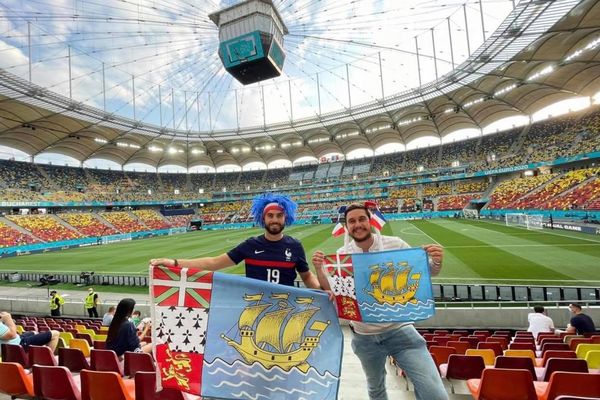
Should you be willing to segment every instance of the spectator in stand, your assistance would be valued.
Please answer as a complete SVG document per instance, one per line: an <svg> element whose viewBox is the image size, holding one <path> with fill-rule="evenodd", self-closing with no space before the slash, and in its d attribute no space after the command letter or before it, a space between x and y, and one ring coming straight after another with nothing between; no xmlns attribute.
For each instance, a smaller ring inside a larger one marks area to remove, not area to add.
<svg viewBox="0 0 600 400"><path fill-rule="evenodd" d="M137 352L151 353L153 345L142 342L139 340L136 328L130 320L135 306L135 300L130 298L126 298L121 300L117 306L116 311L108 331L106 342L106 348L114 351L120 358L126 351ZM144 338L151 324L148 324L146 331L141 334Z"/></svg>
<svg viewBox="0 0 600 400"><path fill-rule="evenodd" d="M534 313L529 313L528 316L529 327L528 328L528 332L531 332L536 339L540 332L555 332L554 324L552 319L546 315L544 307L540 305L534 305Z"/></svg>
<svg viewBox="0 0 600 400"><path fill-rule="evenodd" d="M104 326L110 326L112 321L114 317L115 311L116 310L115 306L110 306L108 310L108 312L103 315L102 324Z"/></svg>
<svg viewBox="0 0 600 400"><path fill-rule="evenodd" d="M11 315L7 312L0 312L0 344L11 344L20 345L26 349L31 345L36 345L41 346L46 345L54 352L58 342L59 332L54 330L47 331L40 333L30 332L32 331L25 332L21 335L17 334L16 326Z"/></svg>
<svg viewBox="0 0 600 400"><path fill-rule="evenodd" d="M582 308L578 303L573 303L569 305L569 309L574 316L570 319L570 322L567 326L566 332L569 334L575 334L582 335L588 333L595 333L595 326L593 321L590 316L587 315L582 312Z"/></svg>

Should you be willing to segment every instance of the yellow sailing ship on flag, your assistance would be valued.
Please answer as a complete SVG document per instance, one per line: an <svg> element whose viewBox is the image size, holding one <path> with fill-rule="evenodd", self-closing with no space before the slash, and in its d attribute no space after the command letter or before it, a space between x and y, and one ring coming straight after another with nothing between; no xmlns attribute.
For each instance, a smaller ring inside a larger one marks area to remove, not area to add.
<svg viewBox="0 0 600 400"><path fill-rule="evenodd" d="M248 364L259 363L267 370L277 365L286 372L295 367L306 374L310 366L307 359L319 343L320 337L329 325L330 321L311 321L320 308L312 306L313 298L309 297L295 297L294 302L301 307L297 307L290 302L288 293L275 293L271 295L269 302L263 302L263 293L244 295L244 300L253 304L247 305L239 316L238 327L240 338L239 343L222 333L220 337L236 350ZM307 330L315 331L316 335L307 335Z"/></svg>
<svg viewBox="0 0 600 400"><path fill-rule="evenodd" d="M387 262L384 267L378 264L372 265L369 280L372 290L365 289L365 292L375 298L377 302L381 304L386 303L392 305L396 304L417 303L415 295L419 286L419 282L421 275L420 273L411 273L412 268L405 262L399 262L396 268L392 262Z"/></svg>

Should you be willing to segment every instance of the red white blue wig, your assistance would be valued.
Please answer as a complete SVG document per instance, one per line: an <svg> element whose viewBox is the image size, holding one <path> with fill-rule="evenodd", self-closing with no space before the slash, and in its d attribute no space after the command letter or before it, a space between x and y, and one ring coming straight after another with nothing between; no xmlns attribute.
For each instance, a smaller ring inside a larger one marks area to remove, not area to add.
<svg viewBox="0 0 600 400"><path fill-rule="evenodd" d="M252 206L250 211L256 224L264 228L264 215L269 211L275 210L282 211L285 216L285 225L288 226L293 224L295 220L295 215L297 207L296 203L288 197L280 194L267 193L253 198Z"/></svg>

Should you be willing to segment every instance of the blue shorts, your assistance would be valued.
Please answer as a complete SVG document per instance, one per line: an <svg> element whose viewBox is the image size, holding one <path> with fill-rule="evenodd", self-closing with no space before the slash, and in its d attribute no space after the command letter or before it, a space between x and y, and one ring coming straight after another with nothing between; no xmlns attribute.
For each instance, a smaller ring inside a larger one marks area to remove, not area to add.
<svg viewBox="0 0 600 400"><path fill-rule="evenodd" d="M43 346L47 344L51 341L52 337L52 331L46 331L41 333L36 334L32 332L25 332L20 336L21 340L21 345L25 350L31 345Z"/></svg>

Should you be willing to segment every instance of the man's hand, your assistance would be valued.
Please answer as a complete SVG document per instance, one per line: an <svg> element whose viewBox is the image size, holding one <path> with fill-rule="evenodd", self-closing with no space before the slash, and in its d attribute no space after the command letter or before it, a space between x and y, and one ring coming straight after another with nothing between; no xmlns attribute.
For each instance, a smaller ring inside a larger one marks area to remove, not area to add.
<svg viewBox="0 0 600 400"><path fill-rule="evenodd" d="M153 266L160 266L171 267L175 266L175 262L174 259L162 258L158 258L160 259L151 259L150 261L150 265Z"/></svg>
<svg viewBox="0 0 600 400"><path fill-rule="evenodd" d="M433 275L437 275L441 271L444 251L440 245L436 244L430 244L426 245L421 246L427 253L431 261L430 270Z"/></svg>
<svg viewBox="0 0 600 400"><path fill-rule="evenodd" d="M312 260L313 265L318 269L322 268L324 264L324 260L325 254L321 251L317 251L313 253Z"/></svg>
<svg viewBox="0 0 600 400"><path fill-rule="evenodd" d="M4 322L13 320L12 319L11 314L7 312L0 312L0 319Z"/></svg>

